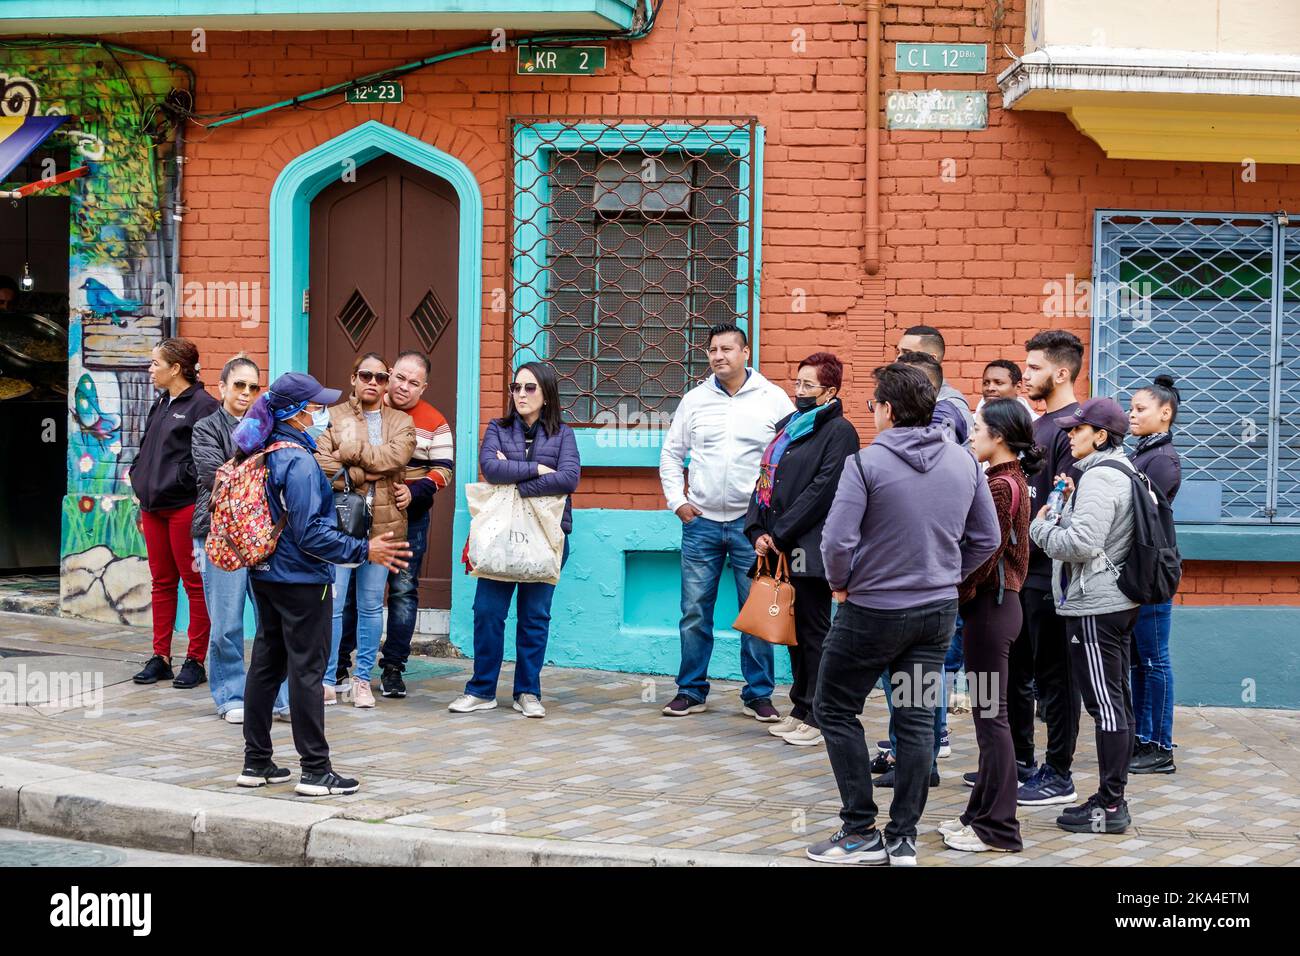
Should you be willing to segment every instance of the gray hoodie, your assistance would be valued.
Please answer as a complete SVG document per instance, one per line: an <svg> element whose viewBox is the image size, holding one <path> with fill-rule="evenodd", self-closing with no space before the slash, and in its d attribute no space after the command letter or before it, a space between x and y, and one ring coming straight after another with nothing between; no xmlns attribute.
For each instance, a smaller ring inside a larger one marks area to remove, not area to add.
<svg viewBox="0 0 1300 956"><path fill-rule="evenodd" d="M1075 462L1082 475L1059 523L1035 517L1030 526L1030 537L1052 561L1052 588L1058 615L1075 617L1092 616L1126 610L1138 606L1117 587L1118 567L1127 558L1134 536L1134 513L1130 478L1116 469L1093 467L1103 460L1115 460L1131 468L1131 464L1120 448L1096 452ZM1068 574L1068 586L1062 603L1062 569Z"/></svg>
<svg viewBox="0 0 1300 956"><path fill-rule="evenodd" d="M995 552L1002 538L996 512L984 475L971 454L947 439L942 426L896 427L883 432L859 455L862 473L849 455L823 530L821 553L831 589L848 591L851 603L878 610L906 609L957 597L958 584Z"/></svg>

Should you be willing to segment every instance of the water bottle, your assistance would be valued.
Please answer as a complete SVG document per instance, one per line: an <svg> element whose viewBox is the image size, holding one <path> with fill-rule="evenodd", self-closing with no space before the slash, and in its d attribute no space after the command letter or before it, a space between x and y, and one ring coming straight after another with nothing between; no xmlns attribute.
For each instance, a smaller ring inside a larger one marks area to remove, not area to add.
<svg viewBox="0 0 1300 956"><path fill-rule="evenodd" d="M1053 487L1047 500L1048 517L1052 519L1057 519L1062 512L1064 504L1064 493L1066 486L1066 480L1063 478L1058 478Z"/></svg>

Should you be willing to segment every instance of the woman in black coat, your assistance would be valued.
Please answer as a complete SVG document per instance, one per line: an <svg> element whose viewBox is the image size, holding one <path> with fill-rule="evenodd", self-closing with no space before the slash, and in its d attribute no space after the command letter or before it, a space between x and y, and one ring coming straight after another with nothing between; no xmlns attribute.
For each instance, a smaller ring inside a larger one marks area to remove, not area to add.
<svg viewBox="0 0 1300 956"><path fill-rule="evenodd" d="M793 706L789 715L769 728L769 732L796 746L815 746L823 741L815 722L813 707L823 642L831 624L831 594L821 559L822 529L847 458L861 449L855 427L845 418L838 395L842 382L843 366L835 355L821 351L805 358L798 369L794 392L796 411L777 423L777 434L764 453L758 480L747 512L745 531L759 556L769 553L769 563L774 563L776 550L787 556L795 597L796 645L789 647L793 677L790 694Z"/></svg>

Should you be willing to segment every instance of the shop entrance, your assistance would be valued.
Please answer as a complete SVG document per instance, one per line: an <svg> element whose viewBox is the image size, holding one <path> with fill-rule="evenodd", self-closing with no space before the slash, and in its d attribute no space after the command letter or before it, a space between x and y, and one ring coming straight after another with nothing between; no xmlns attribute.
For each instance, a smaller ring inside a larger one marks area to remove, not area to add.
<svg viewBox="0 0 1300 956"><path fill-rule="evenodd" d="M0 576L57 574L59 568L62 500L67 486L68 357L70 200L65 196L37 195L20 200L0 200L0 449L6 463L0 470ZM67 149L36 150L6 178L20 184L38 182L51 157L57 169L68 169Z"/></svg>

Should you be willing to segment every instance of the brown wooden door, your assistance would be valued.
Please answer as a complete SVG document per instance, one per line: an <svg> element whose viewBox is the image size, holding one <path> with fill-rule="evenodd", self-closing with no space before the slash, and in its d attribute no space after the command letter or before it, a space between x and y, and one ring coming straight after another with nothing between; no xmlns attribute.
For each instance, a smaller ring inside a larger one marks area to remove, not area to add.
<svg viewBox="0 0 1300 956"><path fill-rule="evenodd" d="M424 398L445 416L455 433L456 401L459 204L454 189L445 181L395 157L382 156L356 169L355 182L333 182L313 200L311 214L309 372L326 384L349 393L351 368L357 355L374 350L391 364L398 352L411 348L429 355L433 368ZM420 607L450 608L454 490L450 487L439 495L433 507L428 551L421 572ZM456 455L474 454L474 449L455 448Z"/></svg>

